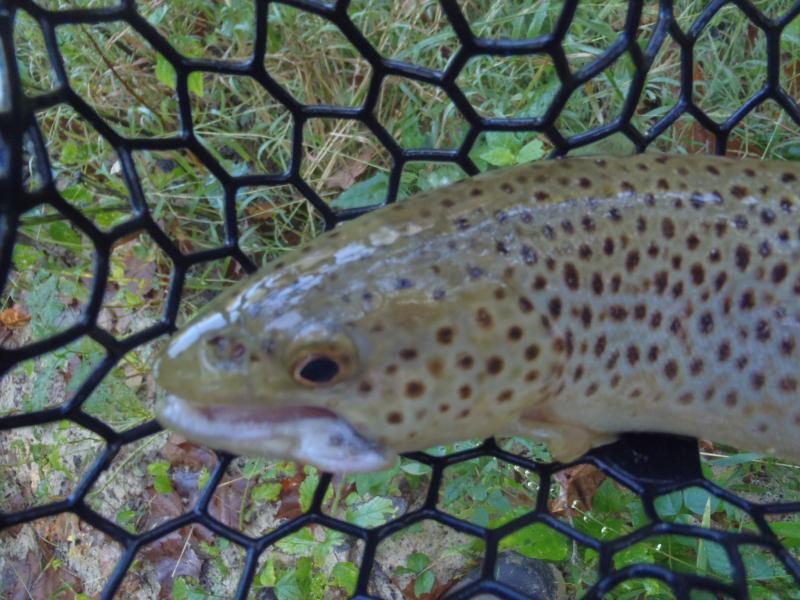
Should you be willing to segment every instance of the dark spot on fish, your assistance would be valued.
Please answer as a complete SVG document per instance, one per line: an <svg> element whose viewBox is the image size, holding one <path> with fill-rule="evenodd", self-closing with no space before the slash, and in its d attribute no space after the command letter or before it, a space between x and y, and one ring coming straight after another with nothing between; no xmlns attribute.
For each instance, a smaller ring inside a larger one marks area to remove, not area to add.
<svg viewBox="0 0 800 600"><path fill-rule="evenodd" d="M493 325L493 319L490 313L486 308L479 308L476 313L476 320L479 326L483 329L491 329Z"/></svg>
<svg viewBox="0 0 800 600"><path fill-rule="evenodd" d="M766 378L764 374L759 372L756 372L751 375L751 384L754 390L759 390L765 385Z"/></svg>
<svg viewBox="0 0 800 600"><path fill-rule="evenodd" d="M465 370L471 369L474 364L474 359L471 355L467 354L462 354L464 355L459 356L457 362L458 366Z"/></svg>
<svg viewBox="0 0 800 600"><path fill-rule="evenodd" d="M405 348L400 350L399 355L404 360L412 360L416 359L418 355L418 351L413 348Z"/></svg>
<svg viewBox="0 0 800 600"><path fill-rule="evenodd" d="M749 193L746 187L738 185L733 185L730 189L731 194L737 198L743 198Z"/></svg>
<svg viewBox="0 0 800 600"><path fill-rule="evenodd" d="M664 373L667 379L672 380L675 378L678 372L678 366L675 360L669 360L665 365L664 369Z"/></svg>
<svg viewBox="0 0 800 600"><path fill-rule="evenodd" d="M538 257L536 252L529 246L523 243L520 248L520 253L523 260L527 265L535 265L538 261Z"/></svg>
<svg viewBox="0 0 800 600"><path fill-rule="evenodd" d="M735 252L735 263L740 271L744 271L749 264L750 260L750 250L744 245L741 244L736 247Z"/></svg>
<svg viewBox="0 0 800 600"><path fill-rule="evenodd" d="M408 289L414 287L414 283L412 280L405 278L398 278L395 283L395 289L398 290Z"/></svg>
<svg viewBox="0 0 800 600"><path fill-rule="evenodd" d="M507 389L501 392L497 397L497 403L503 403L508 401L512 399L513 394L513 390Z"/></svg>
<svg viewBox="0 0 800 600"><path fill-rule="evenodd" d="M387 414L387 421L391 424L398 424L403 422L403 416L401 412L393 411Z"/></svg>
<svg viewBox="0 0 800 600"><path fill-rule="evenodd" d="M487 372L491 375L495 375L501 372L503 368L503 361L501 357L497 356L492 356L487 360L486 367Z"/></svg>
<svg viewBox="0 0 800 600"><path fill-rule="evenodd" d="M424 394L425 390L425 386L422 382L415 380L409 381L406 385L406 395L410 398L419 398Z"/></svg>
<svg viewBox="0 0 800 600"><path fill-rule="evenodd" d="M479 267L472 266L467 267L467 272L470 278L474 280L478 279L482 277L486 274L485 270Z"/></svg>
<svg viewBox="0 0 800 600"><path fill-rule="evenodd" d="M550 300L548 304L548 308L551 315L555 320L560 316L562 308L562 304L560 298L555 297Z"/></svg>
<svg viewBox="0 0 800 600"><path fill-rule="evenodd" d="M452 327L445 326L440 328L437 332L436 336L439 343L444 344L449 344L452 342L454 335L454 331Z"/></svg>
<svg viewBox="0 0 800 600"><path fill-rule="evenodd" d="M565 283L569 289L576 290L579 286L579 277L578 272L575 266L571 263L566 263L564 267L564 279Z"/></svg>
<svg viewBox="0 0 800 600"><path fill-rule="evenodd" d="M666 217L662 221L661 227L662 233L666 239L670 239L674 237L675 233L675 225L671 218Z"/></svg>

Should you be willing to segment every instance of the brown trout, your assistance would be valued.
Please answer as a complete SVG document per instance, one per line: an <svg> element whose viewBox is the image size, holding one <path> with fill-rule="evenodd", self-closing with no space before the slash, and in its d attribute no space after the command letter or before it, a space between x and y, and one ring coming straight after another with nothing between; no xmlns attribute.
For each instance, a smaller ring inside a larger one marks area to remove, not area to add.
<svg viewBox="0 0 800 600"><path fill-rule="evenodd" d="M556 459L569 460L628 431L668 432L706 438L800 462L800 199L795 166L787 163L697 156L641 156L547 161L486 173L373 212L318 237L288 258L273 263L218 297L171 341L157 368L157 381L168 394L157 410L160 422L197 442L236 453L295 460L335 472L373 471L392 464L395 454L469 438L514 434L546 441Z"/></svg>

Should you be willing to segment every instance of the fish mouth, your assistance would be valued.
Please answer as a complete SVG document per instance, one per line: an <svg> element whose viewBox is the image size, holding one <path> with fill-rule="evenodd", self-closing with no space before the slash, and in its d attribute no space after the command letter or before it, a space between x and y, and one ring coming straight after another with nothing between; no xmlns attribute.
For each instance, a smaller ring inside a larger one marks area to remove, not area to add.
<svg viewBox="0 0 800 600"><path fill-rule="evenodd" d="M290 406L276 407L245 405L199 405L173 394L168 394L156 407L157 419L164 426L178 432L191 441L236 454L294 461L315 466L325 471L340 473L353 473L379 470L391 466L393 457L380 445L362 436L344 419L329 409L311 406Z"/></svg>

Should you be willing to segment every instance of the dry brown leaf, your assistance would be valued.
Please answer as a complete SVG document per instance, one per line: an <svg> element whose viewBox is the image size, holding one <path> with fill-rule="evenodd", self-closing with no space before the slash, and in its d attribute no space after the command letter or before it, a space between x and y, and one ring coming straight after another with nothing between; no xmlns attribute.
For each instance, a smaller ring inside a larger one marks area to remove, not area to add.
<svg viewBox="0 0 800 600"><path fill-rule="evenodd" d="M37 520L32 523L39 539L39 544L46 561L49 561L52 557L52 549L61 543L66 541L75 534L76 530L80 521L77 516L71 513L60 513L55 516L50 518Z"/></svg>
<svg viewBox="0 0 800 600"><path fill-rule="evenodd" d="M157 265L155 261L144 261L132 255L128 255L124 260L126 277L131 278L126 287L130 291L137 294L146 295L153 291Z"/></svg>
<svg viewBox="0 0 800 600"><path fill-rule="evenodd" d="M11 513L23 510L30 507L24 496L15 486L11 486L3 499L3 507L4 511ZM22 523L4 529L0 531L0 546L2 546L4 538L12 538L18 535L22 529L27 525ZM0 582L0 597L2 597L3 587L1 579ZM2 573L0 573L0 578L2 577Z"/></svg>
<svg viewBox="0 0 800 600"><path fill-rule="evenodd" d="M187 526L166 535L146 546L140 552L140 556L155 565L157 579L161 587L159 598L170 598L173 584L176 577L183 576L199 578L202 570L203 562L199 557L192 546L195 526Z"/></svg>
<svg viewBox="0 0 800 600"><path fill-rule="evenodd" d="M247 480L240 478L232 479L226 475L218 487L209 505L209 514L222 523L235 528L239 527L240 514L243 503L243 499L248 485Z"/></svg>
<svg viewBox="0 0 800 600"><path fill-rule="evenodd" d="M414 589L415 585L415 578L412 578L410 582L403 588L403 597L416 600L437 600L443 596L452 586L452 583L443 584L436 580L430 592L417 596Z"/></svg>
<svg viewBox="0 0 800 600"><path fill-rule="evenodd" d="M58 598L58 600L71 600L75 598L77 594L83 592L83 586L81 580L74 574L69 571L63 565L56 568L51 567L44 569L36 579L31 589L31 598Z"/></svg>
<svg viewBox="0 0 800 600"><path fill-rule="evenodd" d="M215 467L217 462L216 455L211 451L204 447L195 445L179 434L172 433L165 444L158 453L173 466L184 466L190 469L198 470L204 467L210 471Z"/></svg>
<svg viewBox="0 0 800 600"><path fill-rule="evenodd" d="M271 220L275 214L280 211L271 203L267 202L253 201L245 207L245 212L248 218L257 222L263 222Z"/></svg>
<svg viewBox="0 0 800 600"><path fill-rule="evenodd" d="M152 543L145 546L140 552L141 556L145 559L152 562L156 562L165 558L177 558L185 546L187 533L186 528L182 528L159 538Z"/></svg>
<svg viewBox="0 0 800 600"><path fill-rule="evenodd" d="M291 519L303 514L300 502L299 488L305 478L305 474L299 468L297 472L293 477L282 479L280 482L282 489L280 499L280 505L275 516L280 519Z"/></svg>
<svg viewBox="0 0 800 600"><path fill-rule="evenodd" d="M591 464L581 464L557 473L554 478L561 485L561 492L557 499L550 500L549 507L551 514L556 516L567 515L574 516L573 508L583 512L591 509L593 496L607 476Z"/></svg>
<svg viewBox="0 0 800 600"><path fill-rule="evenodd" d="M173 557L166 557L162 558L156 562L156 577L161 587L160 589L159 598L168 599L172 598L172 589L174 582L177 577L192 577L196 579L200 578L203 563L191 546L186 546L181 553Z"/></svg>
<svg viewBox="0 0 800 600"><path fill-rule="evenodd" d="M33 551L29 551L24 560L19 559L7 561L3 570L0 574L0 597L10 600L29 600L33 598L56 598L66 600L75 598L75 593L83 590L82 582L64 566L43 568L47 563Z"/></svg>
<svg viewBox="0 0 800 600"><path fill-rule="evenodd" d="M352 160L339 170L325 180L324 187L328 189L338 188L344 190L349 188L368 168L370 159L374 156L374 151L370 148L365 148L356 160Z"/></svg>
<svg viewBox="0 0 800 600"><path fill-rule="evenodd" d="M176 491L185 501L186 505L193 505L199 496L198 484L201 473L199 470L192 470L184 468L174 468L171 472L171 480Z"/></svg>
<svg viewBox="0 0 800 600"><path fill-rule="evenodd" d="M0 324L9 328L21 328L31 320L31 315L21 306L15 303L13 306L2 311L0 311Z"/></svg>
<svg viewBox="0 0 800 600"><path fill-rule="evenodd" d="M29 600L30 596L28 592L40 570L39 562L33 551L29 551L24 560L20 559L10 560L5 561L3 570L0 574L0 595L4 598L11 600Z"/></svg>
<svg viewBox="0 0 800 600"><path fill-rule="evenodd" d="M151 485L147 490L147 495L153 499L148 506L149 509L144 529L149 529L178 516L184 512L182 501L179 495L175 493L157 493Z"/></svg>

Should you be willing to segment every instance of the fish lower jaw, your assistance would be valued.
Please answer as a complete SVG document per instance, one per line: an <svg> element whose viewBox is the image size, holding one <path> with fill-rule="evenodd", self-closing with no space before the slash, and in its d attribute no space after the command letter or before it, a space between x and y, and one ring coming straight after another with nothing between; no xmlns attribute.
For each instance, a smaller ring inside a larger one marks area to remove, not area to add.
<svg viewBox="0 0 800 600"><path fill-rule="evenodd" d="M379 470L393 465L394 456L379 445L359 435L347 421L327 409L307 406L273 408L269 407L225 405L198 405L170 393L157 407L157 418L161 424L180 433L191 441L217 449L243 455L294 461L315 466L325 471L340 473L353 473Z"/></svg>

